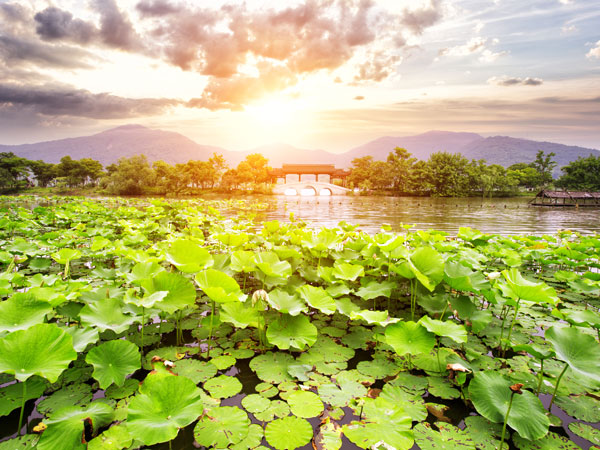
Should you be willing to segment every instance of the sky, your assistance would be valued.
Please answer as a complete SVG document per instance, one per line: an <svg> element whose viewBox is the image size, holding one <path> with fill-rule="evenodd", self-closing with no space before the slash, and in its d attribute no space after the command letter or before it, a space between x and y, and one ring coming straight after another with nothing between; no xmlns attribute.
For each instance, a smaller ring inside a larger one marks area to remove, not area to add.
<svg viewBox="0 0 600 450"><path fill-rule="evenodd" d="M275 142L284 142L297 147L342 152L382 136L408 136L432 130L477 132L485 136L504 135L576 145L600 149L600 8L595 0L257 0L235 1L211 0L0 0L0 144L21 144L93 134L119 125L134 124L181 133L201 144L213 145L240 151Z"/></svg>

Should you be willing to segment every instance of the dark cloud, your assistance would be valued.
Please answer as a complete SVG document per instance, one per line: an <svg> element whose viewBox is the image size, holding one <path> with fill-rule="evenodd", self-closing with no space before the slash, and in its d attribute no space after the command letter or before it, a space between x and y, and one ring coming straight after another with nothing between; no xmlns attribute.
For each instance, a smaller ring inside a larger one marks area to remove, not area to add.
<svg viewBox="0 0 600 450"><path fill-rule="evenodd" d="M115 0L94 0L93 4L95 8L100 14L100 35L103 43L110 47L123 50L136 51L141 51L143 47L140 36L137 34L127 16L119 10Z"/></svg>
<svg viewBox="0 0 600 450"><path fill-rule="evenodd" d="M355 75L354 80L355 83L363 81L371 81L380 82L392 74L395 69L395 65L401 61L401 57L398 55L390 55L384 52L378 52L359 66L359 70L357 75Z"/></svg>
<svg viewBox="0 0 600 450"><path fill-rule="evenodd" d="M93 56L86 51L76 48L66 46L48 45L40 42L7 35L0 35L0 59L5 63L10 63L15 65L34 64L65 68L91 68L86 60Z"/></svg>
<svg viewBox="0 0 600 450"><path fill-rule="evenodd" d="M168 99L135 99L120 97L105 93L95 94L86 90L60 86L24 86L12 84L0 84L0 106L9 106L13 108L23 108L30 111L47 116L64 116L81 117L97 119L118 119L160 114L170 107L177 105L179 101Z"/></svg>
<svg viewBox="0 0 600 450"><path fill-rule="evenodd" d="M142 17L152 17L163 16L174 13L178 11L177 7L166 0L141 0L136 6L137 11L139 12Z"/></svg>
<svg viewBox="0 0 600 450"><path fill-rule="evenodd" d="M442 0L430 0L428 4L421 8L413 10L405 10L402 15L401 19L401 23L409 29L413 33L418 35L422 34L424 30L438 22L442 17Z"/></svg>
<svg viewBox="0 0 600 450"><path fill-rule="evenodd" d="M97 30L93 25L79 19L74 19L71 13L55 7L49 7L42 11L35 14L34 18L37 23L36 32L42 39L49 40L67 40L82 44L88 44L97 34Z"/></svg>
<svg viewBox="0 0 600 450"><path fill-rule="evenodd" d="M493 77L488 79L488 83L500 86L512 86L517 85L534 86L538 86L543 84L543 80L539 78L525 77L527 78L512 77L504 76L502 77Z"/></svg>

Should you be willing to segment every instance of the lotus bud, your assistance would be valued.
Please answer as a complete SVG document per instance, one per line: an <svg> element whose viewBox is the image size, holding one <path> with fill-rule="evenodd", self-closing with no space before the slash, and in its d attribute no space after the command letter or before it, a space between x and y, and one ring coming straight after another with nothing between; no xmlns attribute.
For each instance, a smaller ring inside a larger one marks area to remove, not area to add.
<svg viewBox="0 0 600 450"><path fill-rule="evenodd" d="M266 302L267 302L269 298L268 293L264 290L261 289L254 292L252 296L252 306L256 306L258 303L260 308L265 309L266 309Z"/></svg>
<svg viewBox="0 0 600 450"><path fill-rule="evenodd" d="M511 391L512 391L517 394L522 394L521 388L524 386L522 383L517 383L510 386Z"/></svg>

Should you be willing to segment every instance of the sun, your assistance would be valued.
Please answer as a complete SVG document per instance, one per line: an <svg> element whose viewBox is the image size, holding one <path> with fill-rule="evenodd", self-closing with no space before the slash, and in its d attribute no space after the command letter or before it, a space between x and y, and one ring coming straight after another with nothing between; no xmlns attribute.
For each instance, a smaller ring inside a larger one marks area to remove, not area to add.
<svg viewBox="0 0 600 450"><path fill-rule="evenodd" d="M290 124L294 121L297 110L295 103L293 101L280 99L267 99L251 105L249 105L245 108L252 118L262 125L271 126L281 126Z"/></svg>

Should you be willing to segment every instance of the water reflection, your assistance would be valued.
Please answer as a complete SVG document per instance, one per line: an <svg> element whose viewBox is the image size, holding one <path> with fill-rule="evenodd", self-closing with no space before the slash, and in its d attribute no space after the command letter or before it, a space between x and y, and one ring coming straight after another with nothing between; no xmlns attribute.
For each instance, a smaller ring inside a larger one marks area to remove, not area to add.
<svg viewBox="0 0 600 450"><path fill-rule="evenodd" d="M250 198L270 205L267 211L259 215L258 220L288 220L291 212L296 219L307 221L315 228L336 226L342 220L354 224L360 224L360 229L369 232L378 232L383 223L389 223L394 231L400 231L403 225L413 225L416 230L436 229L455 235L461 227L469 226L487 233L495 233L504 235L515 234L550 234L562 229L569 229L586 234L600 233L600 208L564 208L534 207L528 205L529 198L508 198L492 199L380 197L338 196L314 196L308 197L262 196Z"/></svg>

